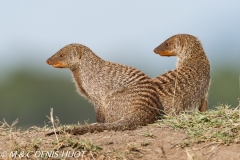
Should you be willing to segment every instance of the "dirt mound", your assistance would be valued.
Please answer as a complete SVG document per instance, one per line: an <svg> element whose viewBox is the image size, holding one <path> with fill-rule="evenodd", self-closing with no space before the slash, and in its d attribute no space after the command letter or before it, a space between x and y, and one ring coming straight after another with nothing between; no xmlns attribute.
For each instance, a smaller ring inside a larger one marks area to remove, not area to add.
<svg viewBox="0 0 240 160"><path fill-rule="evenodd" d="M36 130L30 130L22 133L18 132L12 132L11 140L8 134L2 134L0 137L0 154L1 158L11 157L14 158L25 158L29 157L34 158L38 158L55 159L59 158L74 159L124 159L157 159L170 159L185 159L229 159L240 159L240 144L230 144L229 146L225 145L220 142L215 142L195 143L189 144L185 147L182 147L184 142L189 138L183 133L171 128L164 128L153 125L147 126L131 131L120 131L116 132L114 131L81 135L80 136L66 135L58 135L58 143L55 136L45 137L45 133L49 131L42 129L36 128Z"/></svg>
<svg viewBox="0 0 240 160"><path fill-rule="evenodd" d="M87 159L121 159L166 160L179 159L177 160L210 159L222 160L229 159L240 159L240 112L239 108L233 109L232 110L225 106L203 113L196 112L192 113L186 113L173 117L166 117L151 125L140 127L135 130L115 131L106 131L98 133L88 133L84 135L75 136L66 133L59 135L55 135L46 137L45 134L50 132L53 128L47 127L42 128L32 127L26 131L13 131L13 125L8 125L4 120L0 129L0 159L5 159L9 158L16 159Z"/></svg>

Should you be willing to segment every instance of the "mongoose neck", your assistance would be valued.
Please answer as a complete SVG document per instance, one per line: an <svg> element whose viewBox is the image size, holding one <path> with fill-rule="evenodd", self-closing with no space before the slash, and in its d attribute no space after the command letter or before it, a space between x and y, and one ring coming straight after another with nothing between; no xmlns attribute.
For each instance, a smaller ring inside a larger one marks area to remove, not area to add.
<svg viewBox="0 0 240 160"><path fill-rule="evenodd" d="M191 67L195 67L196 65L196 67L200 65L202 65L202 63L209 63L204 51L203 51L202 47L201 49L188 49L182 50L182 53L177 56L177 67L187 66Z"/></svg>
<svg viewBox="0 0 240 160"><path fill-rule="evenodd" d="M72 68L71 71L72 71L74 80L79 93L90 100L94 105L98 105L97 102L102 100L99 97L105 98L101 95L106 95L108 90L108 85L112 85L107 83L104 79L104 74L102 69L106 64L106 62L92 52L86 52L81 58L80 63L77 68Z"/></svg>

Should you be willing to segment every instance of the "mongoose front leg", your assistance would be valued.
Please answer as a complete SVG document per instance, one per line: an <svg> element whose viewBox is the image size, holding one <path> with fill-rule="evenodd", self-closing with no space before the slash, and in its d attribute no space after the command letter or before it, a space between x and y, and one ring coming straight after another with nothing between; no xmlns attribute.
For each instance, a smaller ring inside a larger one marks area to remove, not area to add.
<svg viewBox="0 0 240 160"><path fill-rule="evenodd" d="M201 106L200 104L199 111L201 112L205 112L207 109L207 101L204 99L201 100Z"/></svg>
<svg viewBox="0 0 240 160"><path fill-rule="evenodd" d="M99 107L96 112L96 119L98 123L105 123L105 117L103 109L105 107Z"/></svg>

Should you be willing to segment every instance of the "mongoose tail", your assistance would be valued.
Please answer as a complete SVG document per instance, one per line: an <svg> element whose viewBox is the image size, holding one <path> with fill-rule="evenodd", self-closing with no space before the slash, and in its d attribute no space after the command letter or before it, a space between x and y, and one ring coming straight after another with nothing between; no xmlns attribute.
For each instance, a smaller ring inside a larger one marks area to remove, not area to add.
<svg viewBox="0 0 240 160"><path fill-rule="evenodd" d="M162 107L156 85L152 81L149 77L140 71L132 67L111 62L105 61L99 57L86 46L79 44L70 44L61 49L46 61L50 65L56 68L68 68L72 71L73 77L78 93L90 101L94 106L98 123L93 125L81 126L74 129L75 133L83 134L89 132L107 130L116 130L133 129L140 125L145 125L154 122L161 113ZM58 133L62 133L60 130Z"/></svg>
<svg viewBox="0 0 240 160"><path fill-rule="evenodd" d="M188 110L197 109L202 112L207 111L207 102L208 92L210 84L210 64L205 53L201 43L197 38L191 35L185 34L179 34L171 37L154 49L154 52L162 56L177 56L177 68L162 75L153 79L153 80L158 87L158 91L161 97L163 106L166 113L173 112L178 113L181 111Z"/></svg>
<svg viewBox="0 0 240 160"><path fill-rule="evenodd" d="M135 129L140 125L137 125L135 120L134 119L125 119L127 118L120 120L116 122L110 123L95 123L87 125L77 126L71 129L67 129L60 131L56 131L56 134L69 133L75 135L82 135L88 133L99 132L103 132L104 130L111 131L111 130L116 131L131 130ZM49 133L48 133L44 136L50 136L55 134L55 132L51 132ZM144 124L141 126L145 125L147 124Z"/></svg>

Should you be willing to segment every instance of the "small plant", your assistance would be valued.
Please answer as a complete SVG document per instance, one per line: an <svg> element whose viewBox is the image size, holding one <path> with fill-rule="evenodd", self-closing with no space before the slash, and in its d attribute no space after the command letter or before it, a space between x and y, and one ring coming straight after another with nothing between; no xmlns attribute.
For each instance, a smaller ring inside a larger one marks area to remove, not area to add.
<svg viewBox="0 0 240 160"><path fill-rule="evenodd" d="M187 156L187 160L192 160L197 159L197 156L193 153L190 151L186 149L185 151L186 151Z"/></svg>
<svg viewBox="0 0 240 160"><path fill-rule="evenodd" d="M81 141L74 139L70 139L69 137L67 145L68 146L74 149L81 149L85 151L94 151L94 152L98 150L102 150L102 147L98 145L96 145L90 140L79 140Z"/></svg>
<svg viewBox="0 0 240 160"><path fill-rule="evenodd" d="M53 114L53 108L50 108L50 117L46 116L50 121L52 124L56 139L59 144L59 142L58 137L56 133L56 127L58 126L60 122L57 116L55 120L54 121Z"/></svg>
<svg viewBox="0 0 240 160"><path fill-rule="evenodd" d="M147 141L143 141L141 144L141 146L147 146L151 143Z"/></svg>
<svg viewBox="0 0 240 160"><path fill-rule="evenodd" d="M12 139L13 135L12 134L12 130L16 127L14 126L18 123L18 119L17 118L14 122L13 121L11 125L8 124L5 120L4 118L2 123L2 121L0 121L0 122L2 125L0 128L4 131L10 132L9 133L10 144L9 145L11 151L12 147Z"/></svg>
<svg viewBox="0 0 240 160"><path fill-rule="evenodd" d="M134 143L131 143L127 144L127 147L129 151L134 151L139 152L139 148L138 150L136 146Z"/></svg>
<svg viewBox="0 0 240 160"><path fill-rule="evenodd" d="M55 144L54 150L58 150L64 148L68 148L81 150L85 151L90 152L90 151L95 152L99 150L102 150L102 147L98 145L96 145L90 140L83 140L76 138L72 138L65 135L59 138L59 142L55 142L52 144Z"/></svg>
<svg viewBox="0 0 240 160"><path fill-rule="evenodd" d="M142 136L146 137L150 137L153 138L157 136L153 135L154 134L150 132L146 132L142 134Z"/></svg>
<svg viewBox="0 0 240 160"><path fill-rule="evenodd" d="M32 140L32 149L33 147L34 151L38 151L36 150L40 149L41 143L41 139L39 138L35 138L37 139Z"/></svg>

